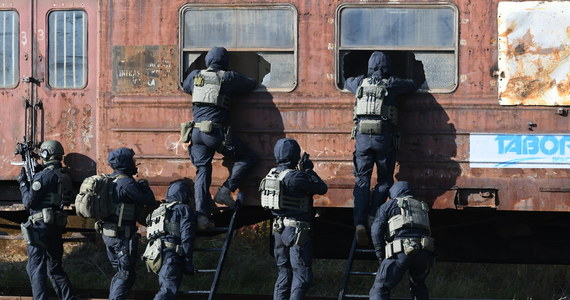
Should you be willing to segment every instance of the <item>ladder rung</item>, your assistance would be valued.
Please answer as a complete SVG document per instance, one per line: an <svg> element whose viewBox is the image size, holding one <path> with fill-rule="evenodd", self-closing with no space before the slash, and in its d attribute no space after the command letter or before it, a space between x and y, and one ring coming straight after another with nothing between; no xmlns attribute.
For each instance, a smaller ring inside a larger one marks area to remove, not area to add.
<svg viewBox="0 0 570 300"><path fill-rule="evenodd" d="M363 275L376 276L377 272L367 272L353 271L355 272L351 272L348 274L355 275Z"/></svg>
<svg viewBox="0 0 570 300"><path fill-rule="evenodd" d="M346 298L369 298L369 295L365 295L351 294L347 294L343 296Z"/></svg>
<svg viewBox="0 0 570 300"><path fill-rule="evenodd" d="M194 249L194 251L205 252L218 252L222 251L223 248L196 248L198 249Z"/></svg>
<svg viewBox="0 0 570 300"><path fill-rule="evenodd" d="M197 290L193 291L192 290L188 291L179 291L179 293L184 294L210 294L210 290Z"/></svg>
<svg viewBox="0 0 570 300"><path fill-rule="evenodd" d="M375 253L375 250L373 249L355 249L355 252L360 253Z"/></svg>

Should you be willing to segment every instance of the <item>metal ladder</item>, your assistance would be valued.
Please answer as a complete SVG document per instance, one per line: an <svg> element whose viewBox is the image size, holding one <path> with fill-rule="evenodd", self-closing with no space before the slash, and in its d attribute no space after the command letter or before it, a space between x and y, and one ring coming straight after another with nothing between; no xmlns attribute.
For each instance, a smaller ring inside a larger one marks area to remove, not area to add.
<svg viewBox="0 0 570 300"><path fill-rule="evenodd" d="M370 295L354 294L348 294L347 292L348 282L351 275L360 276L366 276L375 277L377 272L370 272L354 271L352 270L353 264L355 259L364 259L370 256L376 258L374 249L369 247L367 248L361 248L357 247L356 236L354 236L351 248L347 262L346 268L341 284L341 288L339 293L338 300L348 299L353 298L361 298L368 299Z"/></svg>
<svg viewBox="0 0 570 300"><path fill-rule="evenodd" d="M233 234L237 215L239 209L243 200L243 194L240 192L236 201L235 208L219 207L216 209L220 212L233 210L232 216L227 227L217 227L204 231L197 231L197 238L202 237L209 237L221 234L226 234L224 241L221 247L203 248L195 248L193 252L210 252L208 253L220 252L216 268L208 269L197 269L195 272L199 274L204 273L213 274L213 278L209 290L187 290L179 291L179 294L192 295L208 295L208 300L212 300L216 292L223 269L224 264Z"/></svg>

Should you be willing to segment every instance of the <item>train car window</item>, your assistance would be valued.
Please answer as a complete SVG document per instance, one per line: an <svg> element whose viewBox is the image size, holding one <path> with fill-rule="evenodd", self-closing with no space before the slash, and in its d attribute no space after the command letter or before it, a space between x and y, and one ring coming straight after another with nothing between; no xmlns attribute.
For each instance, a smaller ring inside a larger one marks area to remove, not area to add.
<svg viewBox="0 0 570 300"><path fill-rule="evenodd" d="M50 13L48 19L49 23L48 56L49 74L48 72L49 84L52 88L65 89L73 89L82 88L86 85L87 79L87 17L85 11L75 10L67 10L65 11L54 11Z"/></svg>
<svg viewBox="0 0 570 300"><path fill-rule="evenodd" d="M16 86L18 82L19 64L18 65L19 49L19 15L14 11L5 10L0 12L0 88L12 88Z"/></svg>
<svg viewBox="0 0 570 300"><path fill-rule="evenodd" d="M396 4L347 4L339 6L337 10L336 62L337 66L337 84L339 89L343 89L345 79L356 75L366 74L368 58L373 51L386 51L391 57L395 66L400 66L395 71L397 76L408 78L415 78L420 71L425 75L426 81L421 89L427 92L444 93L453 91L457 85L458 37L458 12L456 6L449 4L410 5Z"/></svg>
<svg viewBox="0 0 570 300"><path fill-rule="evenodd" d="M234 6L230 7L188 5L182 9L181 20L182 24L181 29L181 82L191 70L198 68L204 68L204 61L205 53L214 46L226 47L230 54L230 69L236 70L258 80L258 90L267 90L277 92L286 92L294 89L297 81L297 12L293 5Z"/></svg>

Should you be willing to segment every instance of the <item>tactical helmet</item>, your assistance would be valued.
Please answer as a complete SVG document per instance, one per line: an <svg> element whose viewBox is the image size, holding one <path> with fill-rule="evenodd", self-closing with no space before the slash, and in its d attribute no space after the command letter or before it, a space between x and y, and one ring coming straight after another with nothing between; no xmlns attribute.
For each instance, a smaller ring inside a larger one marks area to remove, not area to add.
<svg viewBox="0 0 570 300"><path fill-rule="evenodd" d="M50 160L54 159L61 160L64 154L64 149L60 142L56 140L48 140L43 142L40 148L40 153L41 157L45 160Z"/></svg>

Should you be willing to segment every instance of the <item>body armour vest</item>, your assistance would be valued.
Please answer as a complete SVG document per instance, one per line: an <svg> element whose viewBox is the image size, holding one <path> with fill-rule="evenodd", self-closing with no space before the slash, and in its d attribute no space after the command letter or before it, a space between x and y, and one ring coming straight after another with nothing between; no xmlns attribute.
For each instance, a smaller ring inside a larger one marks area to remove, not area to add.
<svg viewBox="0 0 570 300"><path fill-rule="evenodd" d="M168 234L170 234L179 237L181 236L180 229L180 223L176 222L169 222L170 217L172 212L172 207L181 202L172 202L170 203L164 203L160 204L159 208L155 209L147 218L147 238L151 239L156 239Z"/></svg>
<svg viewBox="0 0 570 300"><path fill-rule="evenodd" d="M70 205L72 200L72 182L70 177L63 168L56 168L52 165L45 168L53 170L58 178L58 189L56 193L47 193L41 201L46 206L58 207Z"/></svg>
<svg viewBox="0 0 570 300"><path fill-rule="evenodd" d="M400 228L416 228L430 230L430 225L428 211L429 213L429 207L425 202L419 201L409 196L396 199L392 201L397 201L398 206L402 214L394 216L388 220L389 238L394 237Z"/></svg>
<svg viewBox="0 0 570 300"><path fill-rule="evenodd" d="M278 171L277 168L273 168L261 182L259 189L261 192L261 201L262 207L274 210L292 210L304 212L310 212L312 197L292 197L284 194L284 189L283 180L285 177L292 169L286 169L282 171Z"/></svg>
<svg viewBox="0 0 570 300"><path fill-rule="evenodd" d="M230 109L230 104L229 97L220 93L221 86L225 72L223 71L215 71L208 69L206 70L201 70L194 78L194 89L192 95L192 104L198 104L216 106L225 109Z"/></svg>
<svg viewBox="0 0 570 300"><path fill-rule="evenodd" d="M396 124L397 118L397 111L395 106L388 106L384 104L384 98L388 95L388 91L386 87L387 79L365 78L357 89L354 110L354 118L363 117L379 117L385 121L390 121Z"/></svg>

